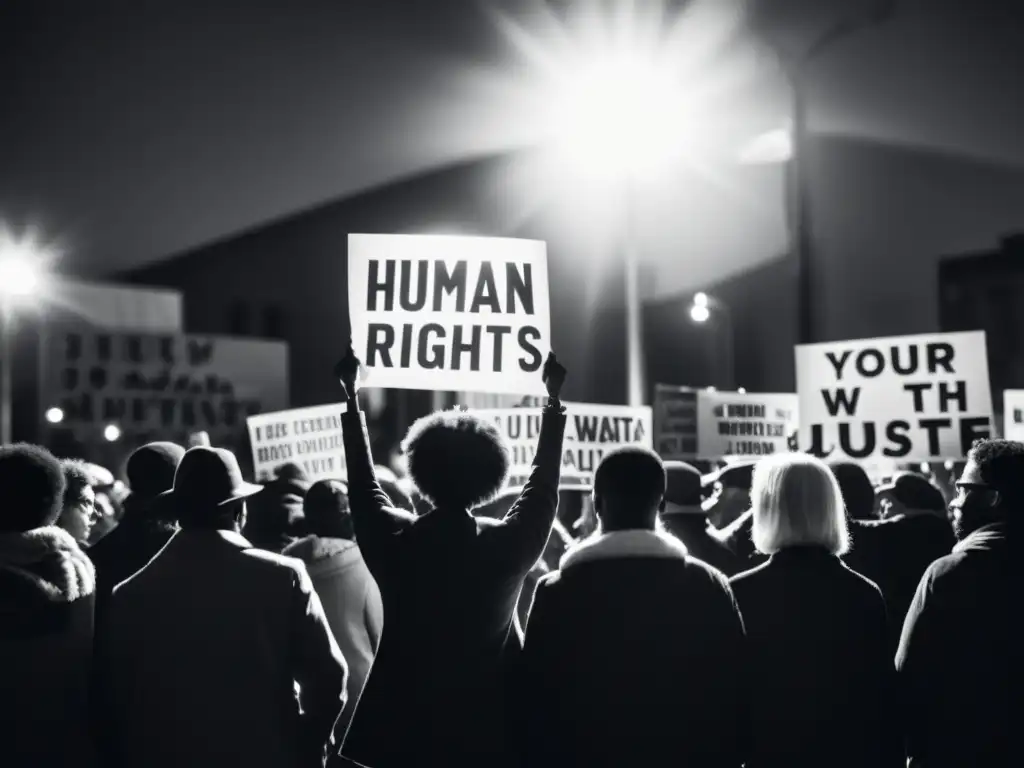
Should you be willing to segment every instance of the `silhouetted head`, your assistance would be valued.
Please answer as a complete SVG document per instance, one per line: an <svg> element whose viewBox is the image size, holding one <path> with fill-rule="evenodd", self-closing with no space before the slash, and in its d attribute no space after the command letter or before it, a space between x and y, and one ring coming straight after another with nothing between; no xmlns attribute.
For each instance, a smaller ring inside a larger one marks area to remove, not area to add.
<svg viewBox="0 0 1024 768"><path fill-rule="evenodd" d="M310 533L316 536L330 538L355 539L354 526L350 510L346 484L337 480L322 480L313 484L305 495L303 506L306 524Z"/></svg>
<svg viewBox="0 0 1024 768"><path fill-rule="evenodd" d="M604 531L639 529L652 531L656 526L657 516L662 504L666 487L666 474L662 461L658 455L649 449L638 446L627 446L612 451L604 456L595 472L593 491L594 508Z"/></svg>
<svg viewBox="0 0 1024 768"><path fill-rule="evenodd" d="M849 548L849 538L842 494L836 477L825 463L809 454L785 453L771 456L759 461L754 470L751 497L753 513L752 539L758 551L769 555L793 546L818 546L835 555L845 554Z"/></svg>
<svg viewBox="0 0 1024 768"><path fill-rule="evenodd" d="M509 448L495 425L467 412L453 410L436 412L415 421L401 445L408 461L409 475L419 492L433 507L451 510L470 510L489 502L499 494L508 479L511 462Z"/></svg>
<svg viewBox="0 0 1024 768"><path fill-rule="evenodd" d="M828 465L837 481L840 488L848 517L855 520L869 520L878 519L875 510L875 490L869 476L862 466L854 462L846 461L836 461Z"/></svg>
<svg viewBox="0 0 1024 768"><path fill-rule="evenodd" d="M37 528L54 525L60 515L66 483L64 473L59 460L43 447L22 443L0 447L0 531L20 533Z"/></svg>
<svg viewBox="0 0 1024 768"><path fill-rule="evenodd" d="M950 505L957 537L962 539L985 525L1012 520L1023 512L1024 502L1024 442L999 439L977 441L968 454L966 466L956 484L957 495Z"/></svg>
<svg viewBox="0 0 1024 768"><path fill-rule="evenodd" d="M186 452L176 470L173 488L159 497L174 505L175 513L182 529L231 530L238 531L245 524L246 508L245 500L263 491L263 486L244 481L237 460L232 452L222 448L193 447Z"/></svg>

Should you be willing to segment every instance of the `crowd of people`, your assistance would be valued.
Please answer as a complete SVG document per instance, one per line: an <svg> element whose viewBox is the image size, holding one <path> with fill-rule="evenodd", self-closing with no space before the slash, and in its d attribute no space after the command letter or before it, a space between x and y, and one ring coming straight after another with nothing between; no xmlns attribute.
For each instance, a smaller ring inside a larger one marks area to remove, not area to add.
<svg viewBox="0 0 1024 768"><path fill-rule="evenodd" d="M459 410L434 413L414 423L402 443L407 479L375 466L357 394L359 364L350 350L336 371L349 406L342 417L347 476L311 483L297 466L287 465L265 486L246 481L231 451L153 442L126 460L127 497L82 460L59 460L41 446L0 446L0 766L138 768L310 768L314 766L658 766L778 768L981 768L1022 764L1014 729L1022 711L1013 674L1020 654L1011 632L1017 616L1019 519L1024 510L1024 444L996 439L977 442L953 484L907 472L876 488L862 467L792 452L729 465L711 477L638 446L605 454L594 476L589 501L566 515L559 484L566 416L559 398L566 371L551 355L542 369L547 393L533 470L520 493L507 493L510 453L494 425Z"/></svg>

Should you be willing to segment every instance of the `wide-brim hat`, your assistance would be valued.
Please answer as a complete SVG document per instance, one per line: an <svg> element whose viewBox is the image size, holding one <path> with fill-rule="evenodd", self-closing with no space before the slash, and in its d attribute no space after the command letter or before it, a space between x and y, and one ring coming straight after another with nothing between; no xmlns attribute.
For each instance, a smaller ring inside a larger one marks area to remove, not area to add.
<svg viewBox="0 0 1024 768"><path fill-rule="evenodd" d="M680 507L691 508L696 512L701 511L703 479L699 471L691 465L681 461L670 460L664 462L666 477L666 490L664 496L666 502Z"/></svg>
<svg viewBox="0 0 1024 768"><path fill-rule="evenodd" d="M177 503L189 503L220 507L250 497L264 490L264 486L244 481L236 457L230 451L221 448L193 447L185 453L175 472L174 483L171 489L158 496Z"/></svg>
<svg viewBox="0 0 1024 768"><path fill-rule="evenodd" d="M747 460L740 460L729 464L714 472L702 476L701 481L702 486L707 493L711 492L715 483L721 482L723 486L749 489L752 483L753 470L756 462Z"/></svg>

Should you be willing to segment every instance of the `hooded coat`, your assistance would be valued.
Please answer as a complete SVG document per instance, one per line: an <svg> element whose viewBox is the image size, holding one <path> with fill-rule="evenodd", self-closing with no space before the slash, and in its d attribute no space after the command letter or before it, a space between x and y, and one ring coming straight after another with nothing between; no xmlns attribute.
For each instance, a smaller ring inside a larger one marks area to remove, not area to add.
<svg viewBox="0 0 1024 768"><path fill-rule="evenodd" d="M908 751L912 768L1000 768L1024 764L1020 733L1024 711L1021 699L1020 676L1014 671L1022 669L1020 635L1021 608L1020 547L1012 539L1008 524L995 524L976 530L956 545L952 553L932 563L922 578L907 615L896 661L908 727Z"/></svg>
<svg viewBox="0 0 1024 768"><path fill-rule="evenodd" d="M565 553L558 569L539 582L527 625L519 680L524 689L524 766L691 766L695 768L737 768L741 765L746 703L744 672L745 644L742 619L724 575L688 554L685 546L671 535L639 530L594 535Z"/></svg>
<svg viewBox="0 0 1024 768"><path fill-rule="evenodd" d="M348 665L347 704L338 721L336 731L339 742L345 733L367 677L382 634L383 620L383 605L380 591L362 556L356 542L345 539L310 536L299 540L285 549L283 555L303 561L322 604L329 626Z"/></svg>
<svg viewBox="0 0 1024 768"><path fill-rule="evenodd" d="M0 533L0 723L0 764L6 768L93 766L94 752L89 736L88 703L94 620L95 576L93 565L70 535L58 527L45 527L22 533Z"/></svg>
<svg viewBox="0 0 1024 768"><path fill-rule="evenodd" d="M420 517L395 509L375 478L365 423L359 410L351 409L342 415L350 506L360 547L381 590L385 612L385 631L345 740L341 755L364 765L379 768L443 765L499 766L505 759L506 678L512 621L524 579L544 550L556 513L565 415L545 407L532 473L519 499L502 521L475 518L466 510L433 510Z"/></svg>

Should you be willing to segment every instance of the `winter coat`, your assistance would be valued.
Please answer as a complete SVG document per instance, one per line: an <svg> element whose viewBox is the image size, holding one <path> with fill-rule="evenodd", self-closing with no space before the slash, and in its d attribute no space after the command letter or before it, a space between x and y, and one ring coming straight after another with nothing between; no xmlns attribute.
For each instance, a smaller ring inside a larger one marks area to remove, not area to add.
<svg viewBox="0 0 1024 768"><path fill-rule="evenodd" d="M341 754L372 768L442 765L499 766L504 759L507 653L514 611L524 579L545 548L557 508L564 415L545 408L533 470L519 499L502 521L476 518L464 510L433 510L420 517L393 508L375 479L365 424L360 411L350 410L342 416L348 474L350 506L360 547L383 595L386 626L371 671L358 703Z"/></svg>
<svg viewBox="0 0 1024 768"><path fill-rule="evenodd" d="M227 768L312 768L344 704L346 666L305 568L299 561L252 548L249 542L233 531L181 530L151 563L115 589L98 637L97 660L101 672L97 703L105 721L101 736L105 768L194 768L212 766ZM295 684L301 689L301 715Z"/></svg>
<svg viewBox="0 0 1024 768"><path fill-rule="evenodd" d="M520 679L525 695L520 713L526 721L523 766L643 766L740 767L746 713L744 632L741 617L724 575L687 554L685 546L668 534L636 530L594 535L570 550L562 559L559 570L543 578L537 588L526 629Z"/></svg>
<svg viewBox="0 0 1024 768"><path fill-rule="evenodd" d="M956 541L947 517L928 512L916 512L882 520L864 521L850 521L852 549L843 559L847 565L879 586L886 600L889 618L892 653L897 650L904 620L918 585L927 568L936 560L951 553Z"/></svg>
<svg viewBox="0 0 1024 768"><path fill-rule="evenodd" d="M24 533L0 533L0 729L0 766L7 768L80 768L94 765L94 750L90 740L88 703L94 623L95 573L91 562L71 536L57 527L44 527Z"/></svg>
<svg viewBox="0 0 1024 768"><path fill-rule="evenodd" d="M336 731L339 744L345 733L368 674L381 637L383 622L383 606L380 591L363 558L360 549L353 540L309 536L290 545L282 554L304 561L322 605L330 627L348 665L347 704L337 724Z"/></svg>
<svg viewBox="0 0 1024 768"><path fill-rule="evenodd" d="M888 643L888 630L884 599L876 585L856 573L822 547L795 546L780 551L763 564L730 580L744 620L750 652L749 678L754 694L749 768L903 768L905 761L894 700L895 670Z"/></svg>
<svg viewBox="0 0 1024 768"><path fill-rule="evenodd" d="M1021 606L1021 557L1019 542L1004 523L978 529L956 545L952 553L934 562L923 575L906 618L897 661L901 690L905 699L904 718L908 724L908 748L912 768L1000 768L1024 764L1020 733L1024 711L1018 670L1022 669L1020 634Z"/></svg>

